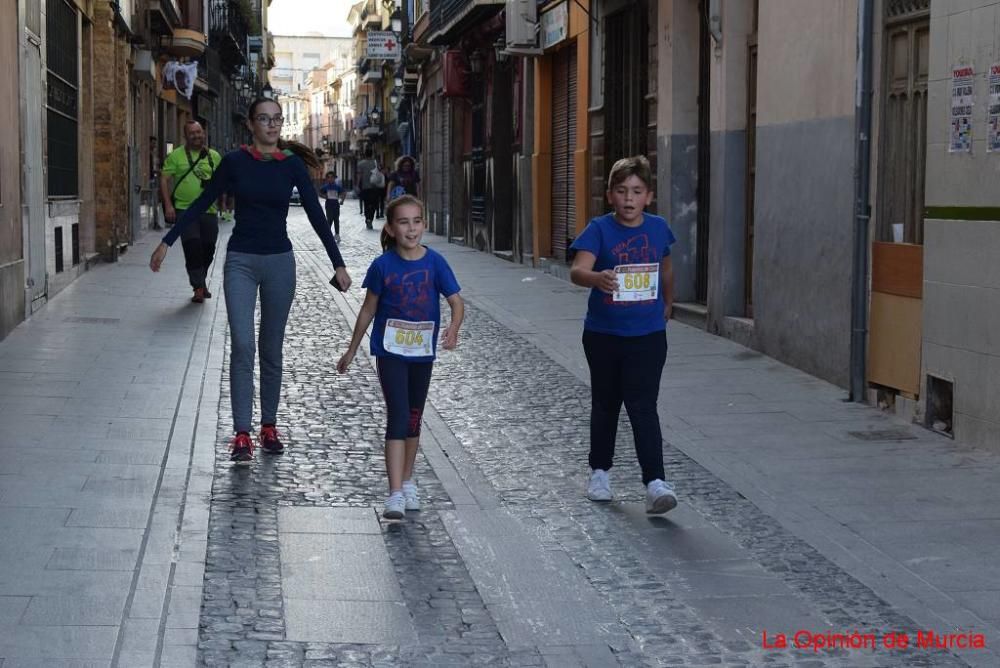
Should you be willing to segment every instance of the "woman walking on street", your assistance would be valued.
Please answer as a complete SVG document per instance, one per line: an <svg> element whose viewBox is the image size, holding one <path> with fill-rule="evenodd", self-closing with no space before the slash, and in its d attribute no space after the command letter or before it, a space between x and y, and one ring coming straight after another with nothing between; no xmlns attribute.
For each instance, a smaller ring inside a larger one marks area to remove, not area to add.
<svg viewBox="0 0 1000 668"><path fill-rule="evenodd" d="M414 157L407 155L403 155L395 161L395 170L388 175L387 200L390 201L404 194L408 194L419 198L418 187L420 180L419 174L416 169Z"/></svg>
<svg viewBox="0 0 1000 668"><path fill-rule="evenodd" d="M203 192L185 212L152 254L150 268L158 272L169 248L181 233L225 191L236 195L236 217L224 267L224 289L231 338L230 381L235 436L231 445L231 460L246 463L253 459L254 444L250 434L253 403L253 371L255 348L254 314L259 290L261 307L260 331L261 425L259 444L266 453L280 453L283 449L275 423L282 379L282 348L285 328L295 290L296 271L292 245L287 233L287 216L292 186L297 186L305 210L334 267L337 288L348 290L351 280L306 168L320 166L313 152L303 145L279 140L283 118L278 103L262 97L250 106L247 123L253 135L253 144L227 154Z"/></svg>

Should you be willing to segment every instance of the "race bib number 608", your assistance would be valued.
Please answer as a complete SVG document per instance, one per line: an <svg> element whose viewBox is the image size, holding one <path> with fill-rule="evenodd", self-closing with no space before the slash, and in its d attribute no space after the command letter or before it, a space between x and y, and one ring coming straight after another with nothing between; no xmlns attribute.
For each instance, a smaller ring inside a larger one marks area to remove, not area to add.
<svg viewBox="0 0 1000 668"><path fill-rule="evenodd" d="M643 301L653 300L657 298L659 275L659 264L629 264L616 266L614 270L617 278L618 286L613 299L620 302Z"/></svg>

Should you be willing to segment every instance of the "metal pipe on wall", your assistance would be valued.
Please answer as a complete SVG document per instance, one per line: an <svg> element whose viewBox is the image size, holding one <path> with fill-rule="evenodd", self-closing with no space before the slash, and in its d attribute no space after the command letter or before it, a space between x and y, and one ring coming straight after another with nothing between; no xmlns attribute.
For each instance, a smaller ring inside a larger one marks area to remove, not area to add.
<svg viewBox="0 0 1000 668"><path fill-rule="evenodd" d="M856 114L854 238L850 362L850 401L863 402L865 397L868 320L868 294L871 144L873 68L872 64L874 13L874 0L859 0L858 13L858 55L856 81Z"/></svg>

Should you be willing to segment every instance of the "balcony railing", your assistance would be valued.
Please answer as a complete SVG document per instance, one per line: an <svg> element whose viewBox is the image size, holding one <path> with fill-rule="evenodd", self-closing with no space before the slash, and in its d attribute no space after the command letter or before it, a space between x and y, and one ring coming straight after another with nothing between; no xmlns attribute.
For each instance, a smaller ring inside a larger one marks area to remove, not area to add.
<svg viewBox="0 0 1000 668"><path fill-rule="evenodd" d="M249 23L237 5L223 0L213 0L210 9L210 45L219 52L224 70L231 74L240 66L248 62L248 41Z"/></svg>
<svg viewBox="0 0 1000 668"><path fill-rule="evenodd" d="M464 29L499 11L505 5L504 0L435 0L431 3L430 16L430 22L427 34L432 41L441 40L449 41L454 33Z"/></svg>

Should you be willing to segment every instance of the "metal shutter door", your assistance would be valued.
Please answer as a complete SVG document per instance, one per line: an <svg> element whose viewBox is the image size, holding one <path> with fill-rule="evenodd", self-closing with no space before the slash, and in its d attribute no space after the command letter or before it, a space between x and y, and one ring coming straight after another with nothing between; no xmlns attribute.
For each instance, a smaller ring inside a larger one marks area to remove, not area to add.
<svg viewBox="0 0 1000 668"><path fill-rule="evenodd" d="M575 232L575 207L574 184L575 180L573 154L576 144L576 115L577 59L575 44L554 54L552 76L552 198L551 221L551 244L553 257L562 260L566 259L567 241L571 231Z"/></svg>

